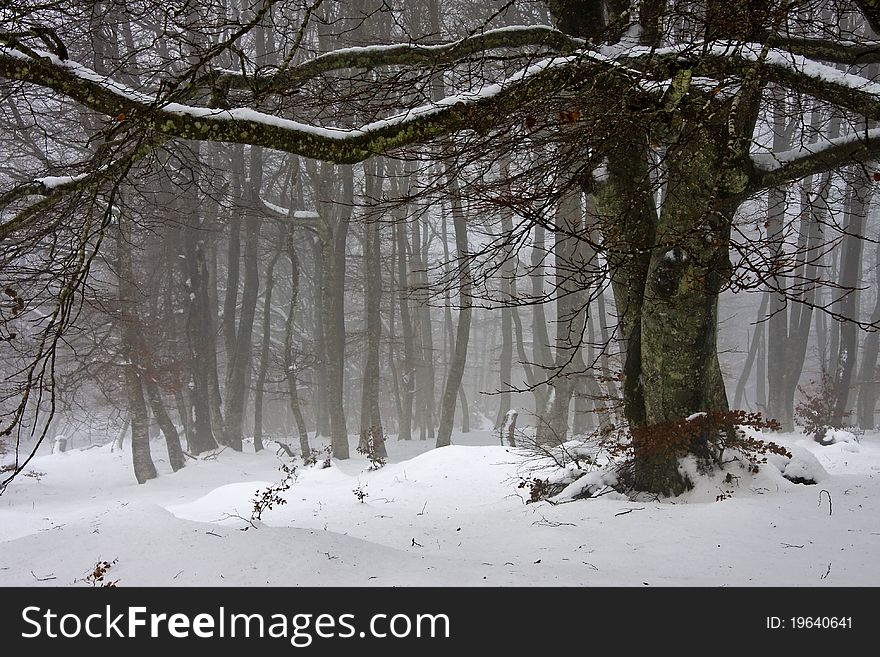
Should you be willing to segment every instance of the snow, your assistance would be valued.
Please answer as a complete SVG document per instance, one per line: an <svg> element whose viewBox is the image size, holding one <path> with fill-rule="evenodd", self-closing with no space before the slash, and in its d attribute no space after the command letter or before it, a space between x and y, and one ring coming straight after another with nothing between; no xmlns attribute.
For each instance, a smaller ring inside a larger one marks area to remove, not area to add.
<svg viewBox="0 0 880 657"><path fill-rule="evenodd" d="M42 185L45 189L50 190L65 185L77 182L88 177L91 174L77 174L79 175L65 176L49 176L35 179L35 182Z"/></svg>
<svg viewBox="0 0 880 657"><path fill-rule="evenodd" d="M248 521L256 492L280 481L279 457L269 450L256 454L222 451L213 458L189 461L183 470L171 474L160 440L152 445L160 477L140 486L134 483L129 454L104 447L38 456L0 499L0 586L87 586L83 579L98 560L116 561L107 575L121 586L154 585L185 586L345 585L366 586L508 585L637 586L648 585L877 586L880 582L876 518L880 512L880 433L865 433L856 453L844 450L850 441L822 447L798 434L772 435L795 455L790 463L778 456L753 476L737 470L698 479L695 489L674 500L631 500L607 490L614 476L600 469L581 477L550 502L525 503L529 495L517 486L534 464L516 449L498 446L493 431L454 435L454 446L433 450L423 441L389 441L389 465L371 472L366 458L358 454L327 469L298 467L296 480L283 495L288 503L265 511L254 529ZM780 468L821 476L821 486L796 485L782 476ZM590 499L572 501L587 486L607 493ZM353 493L357 487L369 494L361 504Z"/></svg>
<svg viewBox="0 0 880 657"><path fill-rule="evenodd" d="M315 221L320 219L319 213L315 211L301 210L295 210L292 217L294 220ZM261 198L260 201L264 206L274 213L288 217L290 216L290 210L282 206L273 203Z"/></svg>
<svg viewBox="0 0 880 657"><path fill-rule="evenodd" d="M391 127L401 125L461 103L470 103L497 95L509 87L551 68L564 66L580 60L579 56L550 57L540 60L497 83L487 84L476 90L452 95L435 102L407 110L353 129L317 126L276 116L245 107L229 109L209 108L161 101L154 96L131 88L71 60L61 60L55 55L46 51L34 50L38 55L47 59L56 67L63 69L78 78L98 85L106 91L131 102L152 107L167 114L189 116L197 119L248 122L311 135L329 140L340 141L361 137ZM23 54L11 48L0 46L0 55L27 59Z"/></svg>
<svg viewBox="0 0 880 657"><path fill-rule="evenodd" d="M811 451L799 445L791 450L793 457L783 471L783 475L787 478L793 480L804 480L818 483L827 479L828 473L817 458Z"/></svg>
<svg viewBox="0 0 880 657"><path fill-rule="evenodd" d="M820 81L835 84L880 99L880 85L864 78L783 50L769 49L761 44L729 44L721 42L680 44L655 50L638 44L638 32L633 27L619 43L595 49L583 48L570 55L546 57L496 83L487 83L472 91L466 91L380 119L356 128L343 128L331 126L317 126L269 114L245 107L226 109L209 108L163 101L152 95L136 90L71 60L62 60L52 53L36 50L37 55L78 78L95 84L128 101L152 107L171 115L183 115L210 121L240 121L270 126L334 141L342 141L366 136L391 127L399 126L459 104L468 104L498 95L509 88L552 68L577 67L586 62L593 62L627 71L627 63L655 54L706 54L723 57L738 57L748 62L763 60L766 64L791 69ZM324 57L401 48L403 44L392 44L339 50L327 53ZM646 90L661 91L669 81L645 80L637 70L632 69L640 86ZM0 46L0 56L27 59L24 54L8 47ZM449 48L450 44L439 44L435 46L410 46L424 50ZM521 30L523 25L485 32ZM772 166L772 161L764 159L758 163L762 166ZM62 182L70 182L70 177L57 179ZM55 179L45 178L51 185Z"/></svg>
<svg viewBox="0 0 880 657"><path fill-rule="evenodd" d="M874 128L867 131L857 132L833 139L827 139L811 144L806 144L798 148L779 153L758 152L751 155L753 163L763 171L772 172L793 161L810 155L817 154L829 149L847 145L880 139L880 129Z"/></svg>

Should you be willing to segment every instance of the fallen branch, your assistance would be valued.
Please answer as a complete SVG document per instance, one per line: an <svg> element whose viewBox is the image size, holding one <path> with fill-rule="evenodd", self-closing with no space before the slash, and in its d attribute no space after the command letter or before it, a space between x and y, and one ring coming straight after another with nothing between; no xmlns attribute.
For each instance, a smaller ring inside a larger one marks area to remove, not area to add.
<svg viewBox="0 0 880 657"><path fill-rule="evenodd" d="M43 577L37 576L31 569L30 573L35 579L37 581L41 582L45 581L54 580L58 578L52 574Z"/></svg>
<svg viewBox="0 0 880 657"><path fill-rule="evenodd" d="M818 505L821 506L822 496L823 493L827 495L828 497L829 511L829 515L833 514L832 513L832 500L830 492L824 489L822 489L819 493Z"/></svg>

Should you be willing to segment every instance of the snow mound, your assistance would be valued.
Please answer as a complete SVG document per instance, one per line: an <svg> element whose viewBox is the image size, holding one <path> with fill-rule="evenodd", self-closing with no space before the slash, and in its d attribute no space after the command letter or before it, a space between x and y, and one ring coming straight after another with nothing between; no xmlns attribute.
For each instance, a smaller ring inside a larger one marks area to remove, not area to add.
<svg viewBox="0 0 880 657"><path fill-rule="evenodd" d="M858 440L856 436L850 431L843 429L831 429L826 433L822 443L824 445L828 445L842 443L849 443L857 446Z"/></svg>
<svg viewBox="0 0 880 657"><path fill-rule="evenodd" d="M796 445L791 449L793 456L782 472L783 476L790 481L797 483L803 483L814 484L827 479L828 473L813 453L800 445Z"/></svg>
<svg viewBox="0 0 880 657"><path fill-rule="evenodd" d="M199 522L214 522L224 524L240 525L244 518L249 518L253 508L254 500L261 492L272 486L273 482L261 481L251 481L224 485L214 489L205 495L189 503L168 505L164 508L175 516Z"/></svg>

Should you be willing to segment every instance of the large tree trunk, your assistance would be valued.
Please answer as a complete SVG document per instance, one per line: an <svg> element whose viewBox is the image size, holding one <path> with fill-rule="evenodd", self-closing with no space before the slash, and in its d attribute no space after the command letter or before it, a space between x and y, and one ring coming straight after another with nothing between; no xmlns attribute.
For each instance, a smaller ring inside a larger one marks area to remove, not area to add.
<svg viewBox="0 0 880 657"><path fill-rule="evenodd" d="M728 257L730 225L739 201L725 196L721 184L726 183L732 172L723 170L726 131L721 127L713 129L699 124L685 129L678 142L667 150L667 164L670 183L657 226L656 245L651 254L643 302L641 332L641 364L644 395L645 420L647 425L667 425L698 412L728 410L716 349L718 295L731 266ZM689 485L678 470L678 459L689 451L704 452L705 437L696 443L677 444L679 436L667 436L658 446L655 431L639 433L634 445L636 459L635 484L638 489L663 494L679 494Z"/></svg>
<svg viewBox="0 0 880 657"><path fill-rule="evenodd" d="M645 415L641 360L642 308L649 265L656 232L657 216L649 166L648 147L646 142L611 154L607 167L607 179L595 196L600 228L608 260L617 314L619 343L623 365L623 384L624 414L631 428L637 428L645 424Z"/></svg>

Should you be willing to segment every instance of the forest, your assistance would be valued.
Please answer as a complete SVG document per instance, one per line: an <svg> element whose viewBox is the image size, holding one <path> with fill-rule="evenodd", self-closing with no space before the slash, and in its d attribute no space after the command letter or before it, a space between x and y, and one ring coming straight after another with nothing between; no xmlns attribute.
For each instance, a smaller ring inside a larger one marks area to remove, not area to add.
<svg viewBox="0 0 880 657"><path fill-rule="evenodd" d="M880 4L871 0L181 0L93 1L17 0L0 4L0 490L11 516L0 542L33 541L52 503L99 489L108 499L123 489L156 527L221 520L221 526L302 528L312 485L332 502L318 525L389 548L378 527L354 531L362 506L401 503L392 490L410 471L451 480L430 485L437 504L463 508L508 498L555 527L580 524L573 506L608 504L612 518L652 505L707 504L787 492L785 518L796 530L803 503L817 514L858 488L859 532L868 531L880 463L880 436L875 429L880 383L880 198ZM390 532L408 550L424 547L406 523ZM841 581L851 582L871 547L861 542ZM88 569L95 551L89 542L63 572ZM424 516L434 503L406 497L412 516ZM761 505L730 511L743 522L761 515ZM833 568L817 555L810 563L823 581ZM491 554L507 540L501 531L484 538ZM46 500L40 519L24 510L34 499ZM675 539L675 524L658 531L661 542ZM474 517L475 530L498 516ZM84 524L70 540L85 543Z"/></svg>

